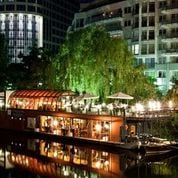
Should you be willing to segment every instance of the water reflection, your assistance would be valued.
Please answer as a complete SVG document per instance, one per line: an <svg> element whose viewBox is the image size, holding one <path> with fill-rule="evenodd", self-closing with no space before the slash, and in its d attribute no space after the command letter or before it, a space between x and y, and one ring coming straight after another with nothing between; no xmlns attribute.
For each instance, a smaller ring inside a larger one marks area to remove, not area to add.
<svg viewBox="0 0 178 178"><path fill-rule="evenodd" d="M6 169L15 168L19 168L38 175L50 177L71 177L69 178L83 177L85 178L102 176L107 177L123 177L123 173L129 166L137 164L137 155L129 153L128 154L124 153L120 154L98 150L93 149L84 147L80 147L72 145L62 144L64 143L51 142L43 140L35 139L21 139L17 139L9 140L8 143L1 145L0 153L1 161L1 166Z"/></svg>
<svg viewBox="0 0 178 178"><path fill-rule="evenodd" d="M141 155L137 153L129 152L115 152L98 149L91 148L80 146L72 145L44 140L35 139L31 139L23 137L11 136L0 136L1 141L0 146L0 177L7 178L19 178L23 177L36 178L41 178L45 177L52 178L58 177L79 178L93 178L97 177L114 178L143 178L164 177L168 176L172 178L176 177L178 165L178 157L175 156L175 154L170 157L159 159L160 160L154 159L150 160Z"/></svg>

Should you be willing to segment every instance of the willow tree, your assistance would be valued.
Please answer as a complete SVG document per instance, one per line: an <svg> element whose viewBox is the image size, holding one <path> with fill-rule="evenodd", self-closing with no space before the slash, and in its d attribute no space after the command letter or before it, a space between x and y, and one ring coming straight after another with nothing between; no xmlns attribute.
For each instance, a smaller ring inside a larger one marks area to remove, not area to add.
<svg viewBox="0 0 178 178"><path fill-rule="evenodd" d="M76 90L80 92L84 91L92 93L101 96L102 98L115 92L121 91L136 96L137 90L138 88L140 96L148 96L148 94L145 94L145 87L151 90L148 92L153 94L153 88L152 86L143 75L143 71L141 67L134 68L134 57L129 50L126 42L121 38L113 38L107 33L103 27L94 26L96 27L89 27L75 32L70 34L63 45L61 46L58 54L55 61L57 72L57 80L58 88L63 89L69 89Z"/></svg>

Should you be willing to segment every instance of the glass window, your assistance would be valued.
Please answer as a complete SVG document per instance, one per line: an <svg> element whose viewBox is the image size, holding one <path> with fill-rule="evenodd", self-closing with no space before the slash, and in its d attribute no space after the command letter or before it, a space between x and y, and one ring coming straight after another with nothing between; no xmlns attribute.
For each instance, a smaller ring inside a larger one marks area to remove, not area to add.
<svg viewBox="0 0 178 178"><path fill-rule="evenodd" d="M19 29L22 30L23 28L23 22L21 21L19 21Z"/></svg>
<svg viewBox="0 0 178 178"><path fill-rule="evenodd" d="M9 11L13 11L15 8L15 6L13 5L6 5L6 10Z"/></svg>
<svg viewBox="0 0 178 178"><path fill-rule="evenodd" d="M149 12L155 12L155 3L154 2L150 2L149 5Z"/></svg>
<svg viewBox="0 0 178 178"><path fill-rule="evenodd" d="M135 50L134 54L139 54L139 44L136 44L135 46Z"/></svg>
<svg viewBox="0 0 178 178"><path fill-rule="evenodd" d="M153 58L146 58L145 60L145 64L147 68L154 68L155 66L155 59Z"/></svg>
<svg viewBox="0 0 178 178"><path fill-rule="evenodd" d="M11 21L9 24L9 29L12 30L13 28L13 23Z"/></svg>
<svg viewBox="0 0 178 178"><path fill-rule="evenodd" d="M28 6L28 11L33 12L35 12L35 6Z"/></svg>
<svg viewBox="0 0 178 178"><path fill-rule="evenodd" d="M28 30L32 30L32 22L30 20L28 23Z"/></svg>
<svg viewBox="0 0 178 178"><path fill-rule="evenodd" d="M142 31L142 40L147 40L147 31Z"/></svg>
<svg viewBox="0 0 178 178"><path fill-rule="evenodd" d="M160 1L159 4L159 8L165 8L167 4L167 2L165 1Z"/></svg>
<svg viewBox="0 0 178 178"><path fill-rule="evenodd" d="M153 16L149 16L149 26L154 26L155 24L155 17Z"/></svg>
<svg viewBox="0 0 178 178"><path fill-rule="evenodd" d="M141 47L141 53L143 54L147 54L147 45L145 44L144 43Z"/></svg>
<svg viewBox="0 0 178 178"><path fill-rule="evenodd" d="M127 13L131 13L131 7L125 7L124 9L124 13L127 14Z"/></svg>
<svg viewBox="0 0 178 178"><path fill-rule="evenodd" d="M134 44L136 45L132 45L132 50L133 54L139 54L139 44Z"/></svg>
<svg viewBox="0 0 178 178"><path fill-rule="evenodd" d="M11 30L9 33L9 38L13 38L13 32Z"/></svg>
<svg viewBox="0 0 178 178"><path fill-rule="evenodd" d="M158 63L161 64L165 64L166 62L166 57L161 57L158 59Z"/></svg>
<svg viewBox="0 0 178 178"><path fill-rule="evenodd" d="M32 32L28 32L28 38L32 38Z"/></svg>
<svg viewBox="0 0 178 178"><path fill-rule="evenodd" d="M3 22L1 26L1 29L4 30L5 30L5 23Z"/></svg>
<svg viewBox="0 0 178 178"><path fill-rule="evenodd" d="M0 5L0 11L4 11L4 6L2 5Z"/></svg>
<svg viewBox="0 0 178 178"><path fill-rule="evenodd" d="M25 11L26 10L25 5L17 5L17 7L16 7L18 11Z"/></svg>
<svg viewBox="0 0 178 178"><path fill-rule="evenodd" d="M154 54L155 50L155 45L153 44L149 44L149 54Z"/></svg>
<svg viewBox="0 0 178 178"><path fill-rule="evenodd" d="M166 78L166 72L164 71L159 71L158 73L158 77L161 78Z"/></svg>
<svg viewBox="0 0 178 178"><path fill-rule="evenodd" d="M137 60L137 65L139 65L143 64L143 60L144 59L140 58L135 59Z"/></svg>
<svg viewBox="0 0 178 178"><path fill-rule="evenodd" d="M155 36L154 35L154 30L150 30L149 33L149 40L153 40Z"/></svg>
<svg viewBox="0 0 178 178"><path fill-rule="evenodd" d="M134 14L138 14L139 12L139 4L135 4L134 9Z"/></svg>
<svg viewBox="0 0 178 178"><path fill-rule="evenodd" d="M19 38L23 38L23 31L19 31Z"/></svg>
<svg viewBox="0 0 178 178"><path fill-rule="evenodd" d="M142 17L142 27L146 27L147 25L147 17Z"/></svg>
<svg viewBox="0 0 178 178"><path fill-rule="evenodd" d="M143 13L147 13L147 3L146 2L142 4L142 11Z"/></svg>

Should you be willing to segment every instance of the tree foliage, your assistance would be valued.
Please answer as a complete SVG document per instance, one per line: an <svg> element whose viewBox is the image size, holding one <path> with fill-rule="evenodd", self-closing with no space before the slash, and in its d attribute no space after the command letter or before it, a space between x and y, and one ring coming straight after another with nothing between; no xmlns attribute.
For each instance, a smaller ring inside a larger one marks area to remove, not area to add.
<svg viewBox="0 0 178 178"><path fill-rule="evenodd" d="M165 97L165 99L167 102L171 100L173 103L173 107L177 107L178 105L178 84L175 84L172 89L170 89Z"/></svg>
<svg viewBox="0 0 178 178"><path fill-rule="evenodd" d="M7 44L6 42L3 34L0 34L0 74L1 78L0 83L0 91L5 90L7 85L7 80L6 71L8 63L7 50Z"/></svg>
<svg viewBox="0 0 178 178"><path fill-rule="evenodd" d="M34 89L38 88L45 89L53 89L54 84L53 80L54 76L54 70L52 60L52 53L48 50L43 48L39 48L33 47L30 52L29 55L25 56L21 55L22 56L18 56L22 58L22 63L14 64L13 63L8 66L8 69L9 83L12 83L13 89Z"/></svg>
<svg viewBox="0 0 178 178"><path fill-rule="evenodd" d="M107 33L103 27L94 26L96 27L89 27L75 32L70 34L63 45L61 45L59 52L55 60L55 66L57 71L56 80L58 89L69 89L76 90L80 92L86 91L100 96L103 98L113 93L120 91L133 95L137 99L146 98L152 96L156 93L155 89L151 83L143 74L143 66L134 66L134 58L133 54L129 50L127 44L123 39L119 38L113 38Z"/></svg>

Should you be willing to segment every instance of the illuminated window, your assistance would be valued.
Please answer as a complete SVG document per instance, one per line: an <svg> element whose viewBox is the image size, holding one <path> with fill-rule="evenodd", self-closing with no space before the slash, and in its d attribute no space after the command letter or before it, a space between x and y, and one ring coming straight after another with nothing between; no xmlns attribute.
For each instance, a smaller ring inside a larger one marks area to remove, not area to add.
<svg viewBox="0 0 178 178"><path fill-rule="evenodd" d="M19 29L22 30L23 28L23 22L21 21L19 21Z"/></svg>
<svg viewBox="0 0 178 178"><path fill-rule="evenodd" d="M3 21L1 28L3 30L5 30L5 23Z"/></svg>
<svg viewBox="0 0 178 178"><path fill-rule="evenodd" d="M138 54L139 52L139 45L137 43L134 47L135 49L134 54Z"/></svg>
<svg viewBox="0 0 178 178"><path fill-rule="evenodd" d="M32 22L30 20L28 23L28 30L32 30Z"/></svg>
<svg viewBox="0 0 178 178"><path fill-rule="evenodd" d="M11 30L9 33L9 38L13 38L13 32Z"/></svg>
<svg viewBox="0 0 178 178"><path fill-rule="evenodd" d="M28 32L28 38L32 38L32 32Z"/></svg>
<svg viewBox="0 0 178 178"><path fill-rule="evenodd" d="M10 30L14 29L13 28L13 22L10 22L9 27Z"/></svg>
<svg viewBox="0 0 178 178"><path fill-rule="evenodd" d="M13 46L13 40L9 40L9 46Z"/></svg>
<svg viewBox="0 0 178 178"><path fill-rule="evenodd" d="M19 38L23 38L23 31L19 31Z"/></svg>

